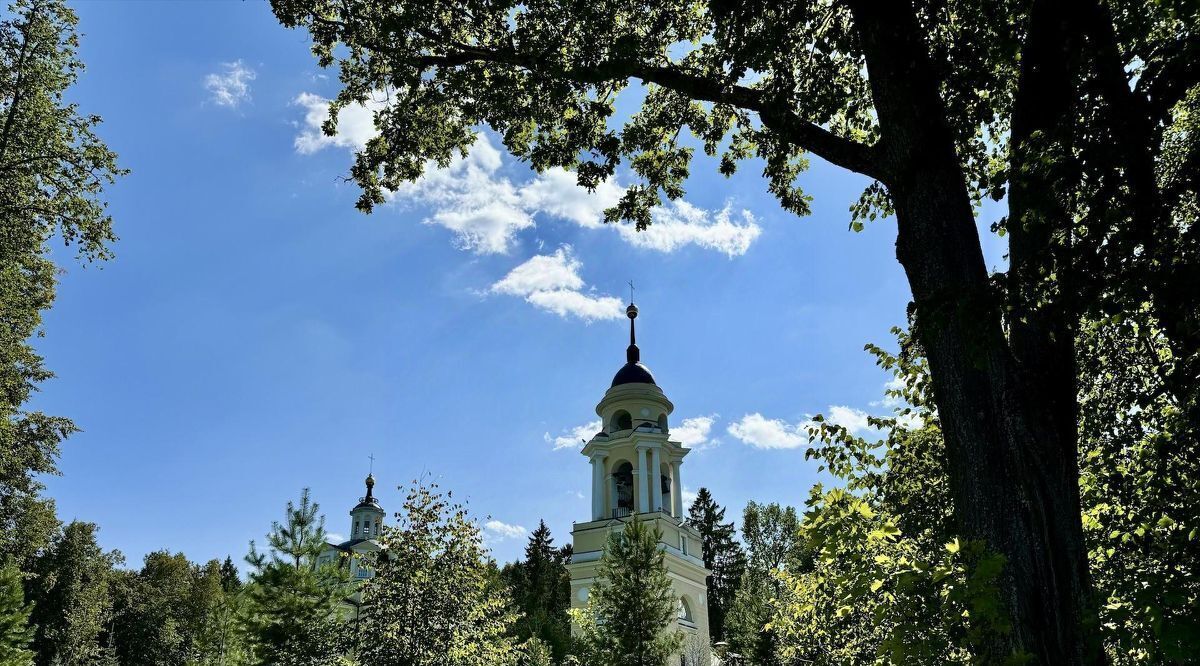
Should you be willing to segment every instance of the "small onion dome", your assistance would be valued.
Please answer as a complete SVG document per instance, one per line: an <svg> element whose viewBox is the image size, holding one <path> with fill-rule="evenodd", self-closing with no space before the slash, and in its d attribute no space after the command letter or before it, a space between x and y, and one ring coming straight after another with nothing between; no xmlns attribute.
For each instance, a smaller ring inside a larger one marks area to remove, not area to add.
<svg viewBox="0 0 1200 666"><path fill-rule="evenodd" d="M366 494L355 508L355 509L369 507L379 508L380 505L377 499L373 497L373 488L375 484L375 479L372 473L365 480L366 490Z"/></svg>

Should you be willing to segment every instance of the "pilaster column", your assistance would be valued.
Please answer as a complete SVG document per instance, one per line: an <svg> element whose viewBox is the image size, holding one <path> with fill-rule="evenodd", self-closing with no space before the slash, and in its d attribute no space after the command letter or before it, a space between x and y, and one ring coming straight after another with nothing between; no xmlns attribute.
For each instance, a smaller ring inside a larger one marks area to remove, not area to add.
<svg viewBox="0 0 1200 666"><path fill-rule="evenodd" d="M651 496L653 500L652 511L663 511L662 481L661 476L661 470L660 449L656 447L650 450L651 456L651 472L650 476L651 486Z"/></svg>
<svg viewBox="0 0 1200 666"><path fill-rule="evenodd" d="M605 492L604 483L604 466L605 456L598 454L591 455L592 471L592 520L598 520L603 518L604 510L604 496Z"/></svg>
<svg viewBox="0 0 1200 666"><path fill-rule="evenodd" d="M607 475L608 497L608 501L605 505L607 513L602 518L611 518L614 512L617 508L618 500L618 494L616 482L616 478L611 473Z"/></svg>
<svg viewBox="0 0 1200 666"><path fill-rule="evenodd" d="M681 461L676 460L671 463L672 472L671 476L672 490L673 513L674 517L680 520L684 520L684 510L683 506L682 489L680 474Z"/></svg>
<svg viewBox="0 0 1200 666"><path fill-rule="evenodd" d="M638 460L638 481L637 485L638 505L638 512L645 513L649 512L649 491L647 485L649 474L647 468L646 452L645 448L640 446L636 449Z"/></svg>

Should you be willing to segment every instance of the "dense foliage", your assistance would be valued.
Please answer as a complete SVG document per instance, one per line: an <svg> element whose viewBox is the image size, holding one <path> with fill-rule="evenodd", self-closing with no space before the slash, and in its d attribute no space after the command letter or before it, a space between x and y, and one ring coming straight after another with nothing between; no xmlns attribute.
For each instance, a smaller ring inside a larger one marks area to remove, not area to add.
<svg viewBox="0 0 1200 666"><path fill-rule="evenodd" d="M569 653L571 643L569 610L570 604L570 577L565 566L571 555L571 545L556 549L548 527L543 520L530 536L526 546L524 560L506 565L502 571L503 578L511 592L518 615L512 632L519 641L537 640L539 646L535 650L546 649L553 660L559 661Z"/></svg>
<svg viewBox="0 0 1200 666"><path fill-rule="evenodd" d="M96 525L75 521L56 534L45 552L36 560L31 578L27 581L28 593L34 605L31 621L36 627L34 644L39 664L67 664L106 663L115 657L105 635L112 619L112 585L115 574L114 567L124 561L119 552L105 552L96 541Z"/></svg>
<svg viewBox="0 0 1200 666"><path fill-rule="evenodd" d="M742 526L742 537L746 550L746 566L727 618L726 638L732 649L750 659L752 663L768 666L780 663L777 649L778 639L775 629L770 626L773 612L772 600L778 598L782 591L782 584L775 575L797 567L803 556L799 541L799 521L795 508L774 503L764 505L751 501L744 510Z"/></svg>
<svg viewBox="0 0 1200 666"><path fill-rule="evenodd" d="M903 333L898 356L872 347L881 365L896 372L900 381L887 398L898 405L896 416L871 420L882 439L858 438L841 427L822 422L812 430L814 445L808 452L839 480L838 488L813 487L799 533L803 549L814 555L805 565L774 572L786 589L771 601L775 611L770 625L781 637L778 654L781 659L866 663L975 663L979 643L1010 630L1001 608L997 578L1005 560L976 542L962 542L953 536L953 508L948 496L940 418L929 397L927 368L915 342ZM1157 385L1162 379L1153 370L1169 352L1152 322L1137 316L1097 322L1085 327L1078 342L1090 361L1080 371L1082 509L1091 573L1104 603L1099 609L1100 631L1108 660L1114 664L1182 663L1200 651L1200 588L1197 584L1200 485L1195 457L1180 455L1180 413Z"/></svg>
<svg viewBox="0 0 1200 666"><path fill-rule="evenodd" d="M31 609L25 598L20 572L13 564L0 566L0 663L16 666L25 666L32 664L33 654L28 648L33 638L33 629L28 622Z"/></svg>

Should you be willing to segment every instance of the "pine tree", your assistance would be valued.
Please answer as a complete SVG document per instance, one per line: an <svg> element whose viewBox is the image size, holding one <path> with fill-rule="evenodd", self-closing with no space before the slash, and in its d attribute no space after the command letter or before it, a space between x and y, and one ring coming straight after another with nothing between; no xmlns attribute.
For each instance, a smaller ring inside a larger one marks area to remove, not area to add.
<svg viewBox="0 0 1200 666"><path fill-rule="evenodd" d="M707 592L710 639L716 642L724 640L725 617L732 605L745 568L745 555L735 536L734 522L724 522L725 509L716 503L707 488L701 487L689 511L688 523L700 533L702 541L702 555L705 567L712 572L707 581Z"/></svg>
<svg viewBox="0 0 1200 666"><path fill-rule="evenodd" d="M495 569L484 548L480 531L463 506L453 503L449 494L442 494L434 484L417 483L409 490L396 526L385 526L380 539L383 549L367 560L376 575L365 583L359 625L361 663L373 666L505 666L515 664L520 655L510 634L515 618L505 586L496 584Z"/></svg>
<svg viewBox="0 0 1200 666"><path fill-rule="evenodd" d="M600 666L661 666L669 656L679 652L683 637L681 632L668 629L677 617L679 605L666 570L663 551L659 547L662 536L659 530L635 517L626 523L623 531L611 533L597 573L597 582L591 589L586 614L578 614L581 626L580 646L587 657L584 662Z"/></svg>
<svg viewBox="0 0 1200 666"><path fill-rule="evenodd" d="M222 587L226 593L230 593L235 592L242 587L242 583L238 569L234 564L230 556L228 556L220 566L220 575Z"/></svg>
<svg viewBox="0 0 1200 666"><path fill-rule="evenodd" d="M512 633L520 642L536 638L549 649L555 661L561 660L570 649L570 577L565 565L570 556L571 547L556 548L548 527L541 521L538 528L530 535L525 551L525 560L507 565L503 570L503 577L510 588L517 608L520 612Z"/></svg>
<svg viewBox="0 0 1200 666"><path fill-rule="evenodd" d="M28 624L31 608L25 601L20 572L12 563L0 568L0 664L15 666L25 666L32 663L33 654L28 648L33 636L33 629Z"/></svg>
<svg viewBox="0 0 1200 666"><path fill-rule="evenodd" d="M317 560L325 542L324 516L318 517L319 505L312 503L306 487L298 505L288 501L285 523L274 523L268 537L270 556L258 552L253 541L247 561L253 568L246 591L247 610L245 627L253 664L287 666L295 664L314 665L338 663L345 651L346 635L342 621L341 603L349 592L349 583L344 571L334 566L319 566Z"/></svg>

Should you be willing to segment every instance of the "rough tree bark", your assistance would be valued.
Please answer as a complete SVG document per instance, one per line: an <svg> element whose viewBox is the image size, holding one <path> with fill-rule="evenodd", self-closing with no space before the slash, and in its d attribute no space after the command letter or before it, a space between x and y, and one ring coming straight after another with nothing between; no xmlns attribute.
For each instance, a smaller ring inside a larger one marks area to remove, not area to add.
<svg viewBox="0 0 1200 666"><path fill-rule="evenodd" d="M897 256L908 277L915 304L915 332L926 351L947 447L947 469L959 528L966 538L982 540L1007 559L1002 582L1013 630L1006 641L988 648L997 659L1015 651L1028 652L1042 665L1102 664L1093 618L1084 617L1092 597L1083 542L1073 441L1063 441L1051 411L1029 389L1031 382L1022 378L1002 327L1001 312L992 295L963 171L911 3L856 1L850 4L861 35L881 130L881 154L887 174L884 180L894 201L898 225Z"/></svg>

